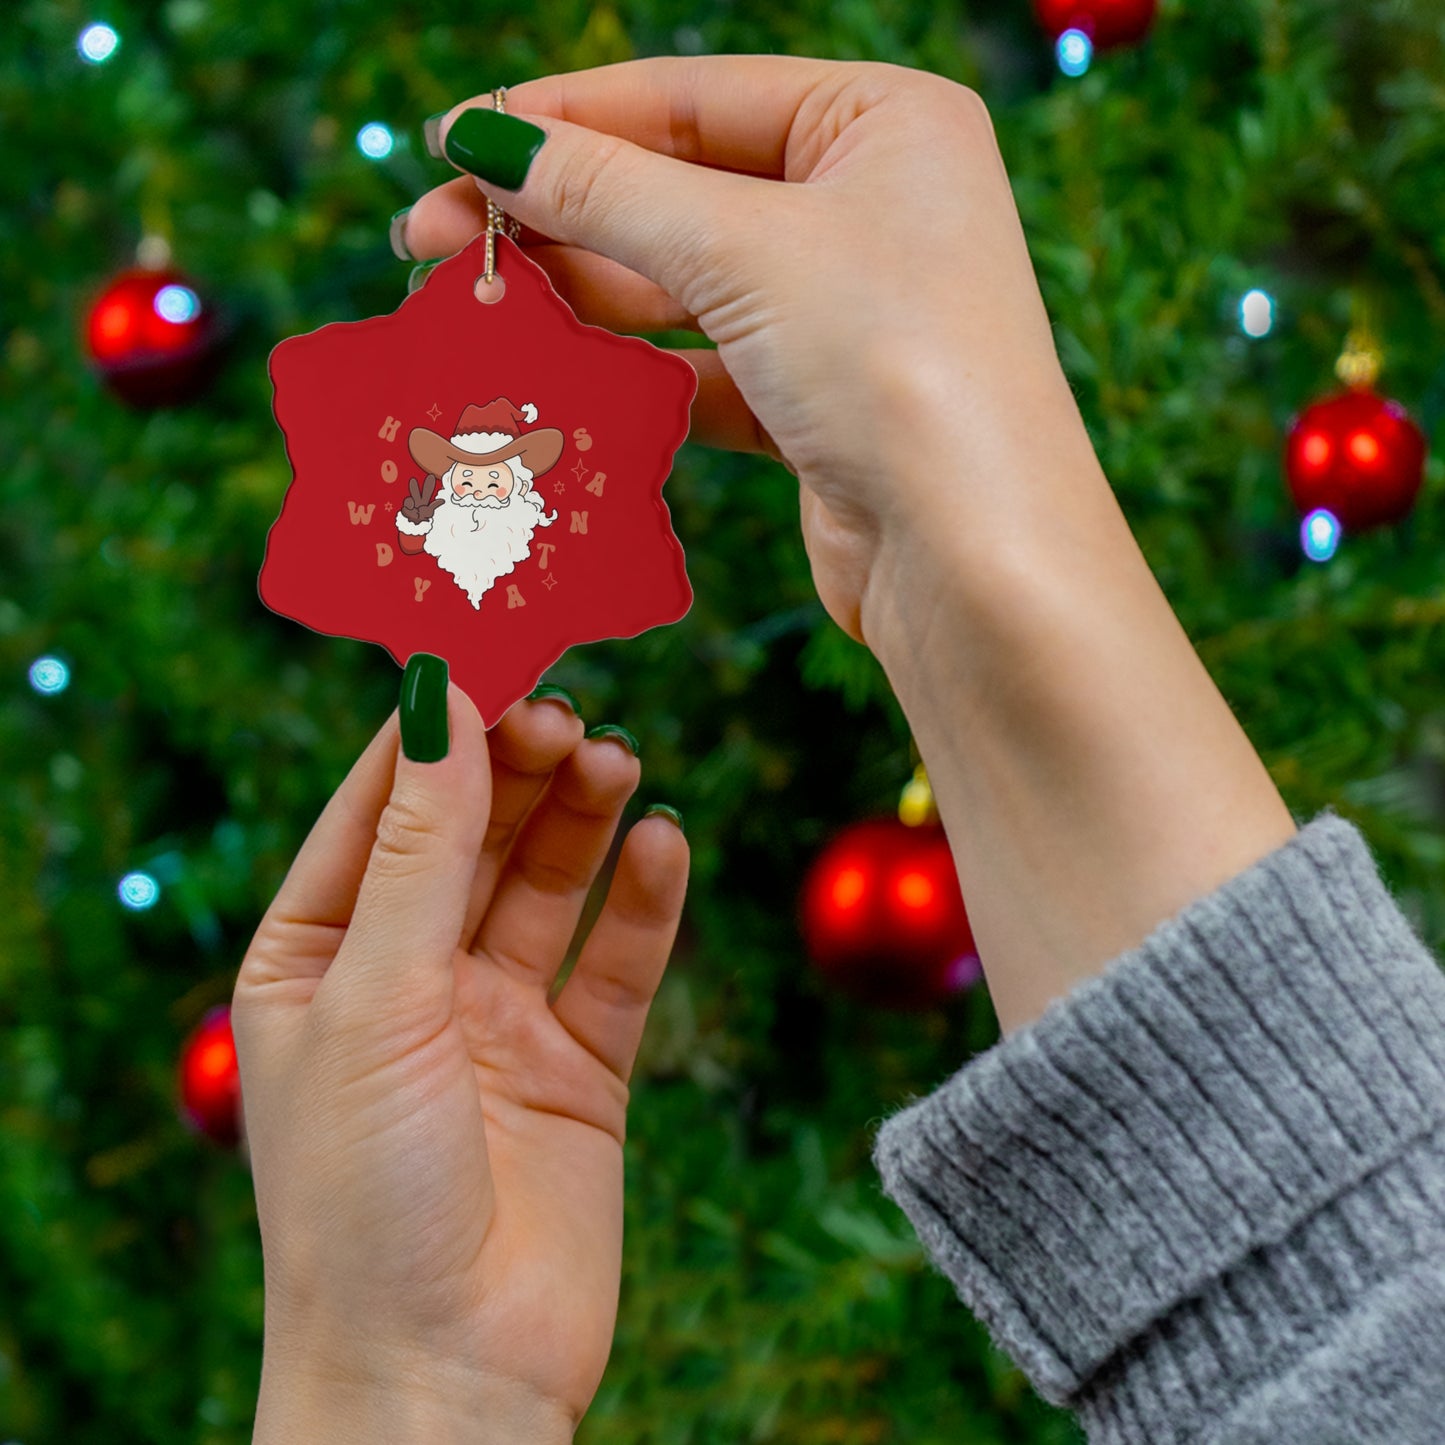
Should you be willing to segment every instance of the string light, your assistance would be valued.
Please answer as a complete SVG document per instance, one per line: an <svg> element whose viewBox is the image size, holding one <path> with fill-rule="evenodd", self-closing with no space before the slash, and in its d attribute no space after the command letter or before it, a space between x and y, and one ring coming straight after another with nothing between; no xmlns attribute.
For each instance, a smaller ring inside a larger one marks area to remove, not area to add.
<svg viewBox="0 0 1445 1445"><path fill-rule="evenodd" d="M390 155L394 147L394 137L392 131L385 125L379 122L372 122L363 126L357 134L356 141L358 147L364 155L373 160L381 160Z"/></svg>
<svg viewBox="0 0 1445 1445"><path fill-rule="evenodd" d="M1341 537L1342 530L1338 519L1325 508L1317 508L1306 516L1301 525L1301 545L1306 557L1315 562L1328 561L1336 553Z"/></svg>
<svg viewBox="0 0 1445 1445"><path fill-rule="evenodd" d="M119 36L112 26L104 23L95 23L86 27L77 39L77 49L82 59L91 64L101 65L113 56L119 45Z"/></svg>
<svg viewBox="0 0 1445 1445"><path fill-rule="evenodd" d="M183 324L196 318L202 309L199 297L190 287L177 284L167 284L158 291L153 302L153 309L162 320L175 324Z"/></svg>
<svg viewBox="0 0 1445 1445"><path fill-rule="evenodd" d="M1240 303L1240 325L1245 334L1258 339L1266 335L1272 330L1274 320L1274 302L1268 293L1259 289L1252 289L1244 295Z"/></svg>
<svg viewBox="0 0 1445 1445"><path fill-rule="evenodd" d="M1072 28L1061 33L1056 43L1056 56L1061 72L1071 77L1082 76L1090 68L1094 47L1088 35L1080 29Z"/></svg>
<svg viewBox="0 0 1445 1445"><path fill-rule="evenodd" d="M160 897L160 885L154 877L147 873L133 870L121 879L117 889L118 896L123 906L133 911L143 911L153 906Z"/></svg>
<svg viewBox="0 0 1445 1445"><path fill-rule="evenodd" d="M38 659L30 666L28 676L31 687L38 693L45 695L54 695L64 691L70 682L70 670L64 662L54 657L46 656Z"/></svg>

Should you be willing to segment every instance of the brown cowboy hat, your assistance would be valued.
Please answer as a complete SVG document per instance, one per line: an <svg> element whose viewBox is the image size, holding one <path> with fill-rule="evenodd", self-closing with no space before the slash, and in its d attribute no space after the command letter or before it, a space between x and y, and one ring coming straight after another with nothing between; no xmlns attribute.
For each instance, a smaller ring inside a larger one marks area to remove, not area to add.
<svg viewBox="0 0 1445 1445"><path fill-rule="evenodd" d="M546 472L558 461L564 445L563 433L555 427L523 431L523 425L536 419L536 407L530 404L518 409L507 398L499 398L484 406L468 405L450 438L424 428L414 428L409 435L408 446L412 458L429 473L440 476L456 461L480 466L517 456L535 476ZM458 443L469 435L478 433L502 434L510 439L500 446L484 451L473 451Z"/></svg>

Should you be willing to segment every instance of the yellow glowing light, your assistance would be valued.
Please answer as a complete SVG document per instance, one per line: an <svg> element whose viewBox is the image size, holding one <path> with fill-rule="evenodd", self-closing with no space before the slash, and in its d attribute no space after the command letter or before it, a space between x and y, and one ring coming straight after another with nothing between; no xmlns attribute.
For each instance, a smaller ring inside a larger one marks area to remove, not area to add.
<svg viewBox="0 0 1445 1445"><path fill-rule="evenodd" d="M861 901L866 890L867 879L863 871L856 867L849 867L840 871L834 879L831 889L831 900L835 907L841 910L851 909Z"/></svg>
<svg viewBox="0 0 1445 1445"><path fill-rule="evenodd" d="M920 909L928 907L933 903L936 892L934 883L926 874L916 871L911 871L900 876L895 883L895 892L899 902L907 908Z"/></svg>
<svg viewBox="0 0 1445 1445"><path fill-rule="evenodd" d="M1305 464L1313 468L1322 468L1329 459L1331 451L1330 441L1323 433L1315 432L1310 434L1304 439L1301 449L1301 455Z"/></svg>
<svg viewBox="0 0 1445 1445"><path fill-rule="evenodd" d="M1348 444L1348 449L1352 459L1361 465L1369 466L1378 460L1380 453L1380 444L1374 436L1364 431L1357 431L1351 435Z"/></svg>

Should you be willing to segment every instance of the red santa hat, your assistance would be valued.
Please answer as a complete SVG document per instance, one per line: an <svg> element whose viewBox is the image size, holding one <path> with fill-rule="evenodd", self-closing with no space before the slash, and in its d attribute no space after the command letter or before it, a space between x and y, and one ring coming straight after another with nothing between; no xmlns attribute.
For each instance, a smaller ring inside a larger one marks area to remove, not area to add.
<svg viewBox="0 0 1445 1445"><path fill-rule="evenodd" d="M426 428L416 428L409 434L408 445L412 458L430 474L441 475L456 461L478 465L518 457L534 476L544 473L558 461L564 444L562 431L552 428L527 431L523 428L537 420L537 407L529 402L519 408L503 396L484 405L467 405L449 439Z"/></svg>

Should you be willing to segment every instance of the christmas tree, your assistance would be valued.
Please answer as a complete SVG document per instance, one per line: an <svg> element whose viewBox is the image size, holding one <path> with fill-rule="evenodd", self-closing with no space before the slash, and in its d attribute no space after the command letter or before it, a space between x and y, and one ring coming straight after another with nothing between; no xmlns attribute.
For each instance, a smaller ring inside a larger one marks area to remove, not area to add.
<svg viewBox="0 0 1445 1445"><path fill-rule="evenodd" d="M0 613L0 759L0 1297L0 1438L36 1445L236 1445L249 1439L261 1363L262 1267L250 1178L242 1158L185 1128L175 1102L180 1043L230 992L249 936L324 801L395 703L400 673L379 647L317 635L265 610L255 576L291 472L272 415L266 355L285 336L394 310L409 278L386 244L388 216L452 173L423 149L421 119L499 84L647 55L773 51L918 66L973 87L989 102L1063 360L1106 471L1153 571L1298 819L1331 805L1362 828L1425 941L1445 943L1445 721L1435 670L1445 665L1438 457L1408 517L1358 534L1318 518L1304 532L1283 471L1291 419L1333 389L1347 337L1379 354L1378 392L1401 402L1429 440L1445 407L1445 133L1439 125L1445 34L1428 0L1165 2L1144 39L1094 47L1085 7L1046 28L1022 0L550 5L179 0L86 7L20 0L0 35L3 130ZM616 1346L582 1442L987 1445L1078 1440L1073 1421L1039 1402L932 1268L867 1158L880 1116L934 1087L998 1035L985 992L972 988L925 1012L893 1012L842 994L809 965L795 919L809 861L848 822L891 810L914 764L907 727L873 658L829 623L815 597L797 527L797 485L772 462L686 447L665 490L697 599L681 624L567 653L547 676L579 696L588 722L618 721L639 737L645 782L629 816L658 799L682 809L694 852L688 914L632 1080L624 1279ZM138 382L125 314L103 318L96 302L136 261L166 274L146 302L185 337ZM195 385L148 390L164 365Z"/></svg>

